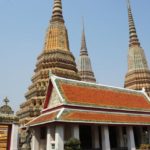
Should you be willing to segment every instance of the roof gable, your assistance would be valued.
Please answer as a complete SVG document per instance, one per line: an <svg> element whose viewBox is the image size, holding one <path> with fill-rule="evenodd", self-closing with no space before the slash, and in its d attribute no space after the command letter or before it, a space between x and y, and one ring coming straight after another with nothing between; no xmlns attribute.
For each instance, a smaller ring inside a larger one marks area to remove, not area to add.
<svg viewBox="0 0 150 150"><path fill-rule="evenodd" d="M61 96L58 89L57 88L54 81L53 80L52 78L49 82L48 88L47 91L46 98L44 104L44 110L47 109L57 106L61 104L62 104Z"/></svg>

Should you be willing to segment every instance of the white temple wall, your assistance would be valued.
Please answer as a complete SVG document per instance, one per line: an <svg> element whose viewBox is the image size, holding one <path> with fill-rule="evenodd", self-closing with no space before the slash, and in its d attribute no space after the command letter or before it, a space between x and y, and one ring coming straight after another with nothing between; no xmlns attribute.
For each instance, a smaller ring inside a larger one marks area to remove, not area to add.
<svg viewBox="0 0 150 150"><path fill-rule="evenodd" d="M32 139L31 146L31 150L39 150L40 144L40 134L39 133L40 129L38 128L33 128L32 131Z"/></svg>
<svg viewBox="0 0 150 150"><path fill-rule="evenodd" d="M46 150L46 139L44 140L40 140L40 143L39 150Z"/></svg>
<svg viewBox="0 0 150 150"><path fill-rule="evenodd" d="M64 126L62 125L57 125L55 131L55 150L64 150Z"/></svg>
<svg viewBox="0 0 150 150"><path fill-rule="evenodd" d="M102 150L110 150L111 149L110 146L109 133L109 131L108 126L103 126L101 127L102 141Z"/></svg>
<svg viewBox="0 0 150 150"><path fill-rule="evenodd" d="M16 124L12 124L11 138L10 149L11 150L18 150L18 136L19 126Z"/></svg>
<svg viewBox="0 0 150 150"><path fill-rule="evenodd" d="M132 126L128 126L127 128L126 126L127 131L127 135L128 145L128 150L136 150L135 141L134 137L133 128Z"/></svg>

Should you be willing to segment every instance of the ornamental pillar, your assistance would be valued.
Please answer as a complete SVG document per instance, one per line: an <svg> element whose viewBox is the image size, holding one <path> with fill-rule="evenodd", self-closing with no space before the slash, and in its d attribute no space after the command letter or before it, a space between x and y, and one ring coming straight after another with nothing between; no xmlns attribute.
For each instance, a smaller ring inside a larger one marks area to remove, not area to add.
<svg viewBox="0 0 150 150"><path fill-rule="evenodd" d="M18 131L19 129L17 124L12 124L11 138L10 146L10 150L18 150Z"/></svg>
<svg viewBox="0 0 150 150"><path fill-rule="evenodd" d="M79 133L79 125L73 125L72 128L72 137L76 139L80 140Z"/></svg>
<svg viewBox="0 0 150 150"><path fill-rule="evenodd" d="M117 129L117 143L118 147L124 147L124 143L123 130L121 126L118 126Z"/></svg>
<svg viewBox="0 0 150 150"><path fill-rule="evenodd" d="M102 150L110 150L111 149L110 146L109 131L109 130L108 126L103 126L101 127L102 141Z"/></svg>
<svg viewBox="0 0 150 150"><path fill-rule="evenodd" d="M99 148L100 147L99 138L99 130L98 126L92 126L92 148Z"/></svg>
<svg viewBox="0 0 150 150"><path fill-rule="evenodd" d="M135 141L134 137L133 128L132 126L129 126L126 128L127 132L127 140L128 146L128 150L136 150Z"/></svg>
<svg viewBox="0 0 150 150"><path fill-rule="evenodd" d="M36 129L32 129L32 139L31 150L39 150L39 143L40 145L39 140L39 131Z"/></svg>
<svg viewBox="0 0 150 150"><path fill-rule="evenodd" d="M64 126L62 125L57 125L55 131L55 150L64 150Z"/></svg>
<svg viewBox="0 0 150 150"><path fill-rule="evenodd" d="M51 129L48 125L47 130L47 141L46 150L52 150L51 139L52 141L51 134Z"/></svg>

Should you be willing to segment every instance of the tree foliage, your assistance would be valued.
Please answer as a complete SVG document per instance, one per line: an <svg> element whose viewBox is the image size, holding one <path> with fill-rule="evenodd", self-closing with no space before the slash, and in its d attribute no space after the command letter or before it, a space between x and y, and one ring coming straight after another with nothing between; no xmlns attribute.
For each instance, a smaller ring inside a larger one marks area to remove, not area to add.
<svg viewBox="0 0 150 150"><path fill-rule="evenodd" d="M65 145L65 150L81 150L80 145L80 141L78 139L72 138L70 139L69 139Z"/></svg>

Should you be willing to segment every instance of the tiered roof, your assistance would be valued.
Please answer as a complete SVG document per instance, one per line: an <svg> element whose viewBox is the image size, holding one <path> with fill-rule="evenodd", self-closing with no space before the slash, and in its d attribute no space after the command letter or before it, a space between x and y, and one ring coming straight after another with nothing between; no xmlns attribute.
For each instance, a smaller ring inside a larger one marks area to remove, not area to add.
<svg viewBox="0 0 150 150"><path fill-rule="evenodd" d="M41 115L33 120L26 125L29 126L34 126L54 122L60 122L83 123L114 124L121 124L146 125L150 124L150 102L149 98L144 91L140 91L130 90L122 88L119 88L102 85L91 83L73 80L61 78L60 77L52 76L49 83L49 87L47 92L47 96L44 104L44 108ZM58 94L57 103L55 103ZM57 93L53 94L54 90ZM48 105L52 103L55 105Z"/></svg>

